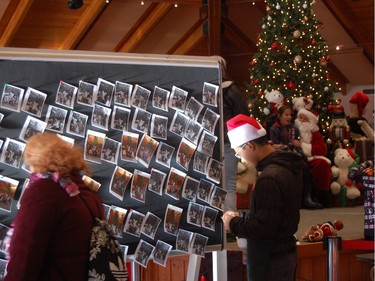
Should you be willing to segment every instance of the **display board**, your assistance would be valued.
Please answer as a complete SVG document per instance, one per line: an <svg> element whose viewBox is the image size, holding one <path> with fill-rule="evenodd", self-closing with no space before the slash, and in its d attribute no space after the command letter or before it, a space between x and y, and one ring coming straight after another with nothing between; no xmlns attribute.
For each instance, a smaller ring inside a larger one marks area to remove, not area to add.
<svg viewBox="0 0 375 281"><path fill-rule="evenodd" d="M0 54L0 120L0 142L1 146L0 167L0 222L6 226L10 225L22 200L21 196L27 185L28 169L22 160L22 154L27 141L32 135L45 131L56 133L84 148L85 159L93 165L93 175L84 179L101 197L106 209L108 221L113 227L126 254L134 254L139 263L145 266L152 251L155 261L163 264L170 250L201 255L211 247L221 249L223 244L223 227L221 217L226 193L221 180L223 173L222 155L223 147L221 111L221 73L220 64L212 58L179 56L157 56L114 54L110 53L36 51L21 49L1 49Z"/></svg>

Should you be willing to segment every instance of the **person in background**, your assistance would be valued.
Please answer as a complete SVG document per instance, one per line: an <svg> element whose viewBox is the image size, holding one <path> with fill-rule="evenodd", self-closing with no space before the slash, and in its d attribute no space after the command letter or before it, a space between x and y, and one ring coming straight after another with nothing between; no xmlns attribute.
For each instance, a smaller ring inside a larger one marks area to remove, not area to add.
<svg viewBox="0 0 375 281"><path fill-rule="evenodd" d="M79 148L73 147L58 136L50 133L36 134L28 140L24 153L24 157L30 168L31 173L29 177L30 182L22 198L22 203L14 222L14 229L9 248L10 258L7 267L7 274L4 280L8 281L29 280L52 280L56 281L63 280L87 281L88 273L89 247L93 224L92 216L87 208L89 207L93 214L100 218L104 217L103 205L99 196L82 182L82 173L89 175L89 167L82 157L82 152Z"/></svg>
<svg viewBox="0 0 375 281"><path fill-rule="evenodd" d="M322 205L318 203L313 201L311 197L312 186L311 181L311 177L306 157L305 156L302 151L301 144L299 140L300 134L299 130L293 125L292 120L292 107L288 105L285 105L278 108L277 117L277 121L271 126L269 134L271 142L276 149L289 149L300 154L304 160L303 167L303 181L304 185L302 197L302 208L311 209L321 209Z"/></svg>
<svg viewBox="0 0 375 281"><path fill-rule="evenodd" d="M228 76L226 61L221 57L217 57L221 63L222 75L223 110L223 118L224 124L233 117L239 114L249 115L247 103L235 83ZM224 159L225 185L227 193L224 209L227 210L237 210L237 194L236 190L237 170L238 163L240 160L236 157L234 152L230 145L229 139L228 139L226 126L224 126Z"/></svg>
<svg viewBox="0 0 375 281"><path fill-rule="evenodd" d="M239 114L227 122L228 134L232 149L245 161L250 165L255 166L260 173L251 196L250 213L245 215L235 211L228 211L224 213L222 218L225 229L229 230L237 236L247 238L247 269L249 281L275 281L294 281L297 263L296 240L294 235L297 231L300 218L300 212L303 183L302 159L300 155L294 152L275 149L268 141L266 130L253 118Z"/></svg>

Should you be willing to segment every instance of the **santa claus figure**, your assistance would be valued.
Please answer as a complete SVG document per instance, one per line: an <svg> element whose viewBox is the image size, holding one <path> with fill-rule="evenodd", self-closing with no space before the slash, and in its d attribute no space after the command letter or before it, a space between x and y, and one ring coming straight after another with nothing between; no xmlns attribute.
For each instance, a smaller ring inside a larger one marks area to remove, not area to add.
<svg viewBox="0 0 375 281"><path fill-rule="evenodd" d="M332 174L331 171L331 161L326 157L327 153L327 147L322 135L319 130L318 124L318 117L315 112L305 109L300 109L297 114L297 118L294 123L300 132L301 147L308 160L309 169L311 174L313 190L312 191L314 199L320 203L325 207L331 207L331 197L330 186Z"/></svg>

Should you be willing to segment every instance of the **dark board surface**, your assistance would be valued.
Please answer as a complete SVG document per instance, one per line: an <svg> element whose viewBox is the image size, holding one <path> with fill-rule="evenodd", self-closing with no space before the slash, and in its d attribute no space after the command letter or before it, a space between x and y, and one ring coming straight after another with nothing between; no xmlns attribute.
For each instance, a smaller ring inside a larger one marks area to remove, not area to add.
<svg viewBox="0 0 375 281"><path fill-rule="evenodd" d="M73 86L78 87L80 81L97 84L99 79L113 83L117 81L127 83L133 86L138 85L150 91L146 111L152 114L168 117L167 139L153 138L160 143L164 142L175 148L169 167L161 165L155 161L156 155L155 151L147 168L139 162L122 161L119 155L117 164L101 161L101 163L91 163L94 169L92 179L102 184L98 191L105 205L124 208L129 211L135 210L143 214L150 212L162 219L154 239L141 234L139 238L124 232L119 239L121 244L129 246L129 254L133 254L141 239L155 246L156 242L160 240L172 245L174 250L176 245L176 237L164 232L164 220L166 209L169 204L183 209L179 228L185 230L200 234L208 237L207 245L222 245L223 241L222 223L220 218L222 214L219 208L215 223L214 231L200 226L187 223L187 212L190 201L184 198L177 200L165 194L164 189L161 195L147 190L144 202L131 198L129 181L122 201L109 192L112 175L116 167L120 167L132 173L137 170L150 174L152 167L168 175L172 167L197 180L206 179L206 175L193 170L193 158L189 163L187 171L176 162L177 151L182 139L181 135L175 134L169 130L174 117L176 110L170 107L168 111L161 110L152 106L153 93L155 85L170 92L174 86L188 93L186 104L192 96L201 103L203 87L205 83L220 85L220 67L214 64L207 65L201 64L182 64L170 63L167 58L160 63L156 62L148 64L147 59L139 61L135 60L128 62L124 60L106 62L93 60L85 61L70 60L68 56L62 60L46 59L35 57L31 60L11 58L0 59L0 84L2 89L0 93L4 95L4 86L9 85L18 87L27 91L28 87L44 93L46 97L40 118L24 111L17 112L0 107L0 113L4 115L0 125L0 138L3 142L2 150L7 138L25 143L20 137L26 119L31 116L45 122L49 104L67 110L64 131L60 134L74 139L77 145L85 146L86 132L84 137L70 134L66 130L68 117L71 111L82 113L88 116L86 131L91 130L105 134L107 138L121 142L123 132L111 128L111 115L107 130L93 126L91 118L94 108L78 104L75 97L73 108L68 108L56 103L56 95L61 81ZM26 170L9 165L0 162L0 175L19 181L18 187L14 196L10 211L0 209L0 222L9 226L17 212L17 203L22 191L25 180L29 174ZM218 138L213 149L212 159L221 161L221 138L222 122L220 117L215 127L214 134ZM202 122L203 115L207 108L220 115L221 98L219 93L217 99L217 107L205 104L197 120L198 124ZM143 134L131 128L131 124L137 107L132 106L124 108L130 109L130 119L128 131L139 134L139 143ZM195 203L212 208L208 202L197 199ZM114 110L113 98L111 103L105 107ZM213 182L214 186L221 187L221 182Z"/></svg>

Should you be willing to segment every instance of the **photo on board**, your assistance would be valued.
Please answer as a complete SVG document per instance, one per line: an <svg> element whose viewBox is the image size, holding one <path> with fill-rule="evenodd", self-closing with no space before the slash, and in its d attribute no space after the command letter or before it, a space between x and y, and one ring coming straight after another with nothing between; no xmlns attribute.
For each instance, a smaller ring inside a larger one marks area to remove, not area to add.
<svg viewBox="0 0 375 281"><path fill-rule="evenodd" d="M55 102L60 105L73 109L74 107L74 103L76 96L77 91L78 89L77 87L62 81L60 81L59 86L57 90Z"/></svg>
<svg viewBox="0 0 375 281"><path fill-rule="evenodd" d="M83 183L91 189L92 191L97 192L101 186L101 183L97 182L99 181L96 181L90 177L85 175L82 178Z"/></svg>
<svg viewBox="0 0 375 281"><path fill-rule="evenodd" d="M200 204L196 203L190 201L189 204L187 214L187 221L188 223L193 225L200 226L202 225L202 221L204 209L204 206Z"/></svg>
<svg viewBox="0 0 375 281"><path fill-rule="evenodd" d="M151 169L149 184L147 189L161 196L164 184L166 177L166 173L165 173L154 168Z"/></svg>
<svg viewBox="0 0 375 281"><path fill-rule="evenodd" d="M212 157L214 150L215 144L218 138L218 137L204 130L202 134L201 138L199 142L197 150L204 153L209 156Z"/></svg>
<svg viewBox="0 0 375 281"><path fill-rule="evenodd" d="M157 231L158 227L162 220L154 214L150 212L147 212L142 224L141 229L141 233L147 236L152 239L154 239Z"/></svg>
<svg viewBox="0 0 375 281"><path fill-rule="evenodd" d="M137 84L134 87L132 94L131 102L132 106L139 108L143 110L146 110L147 108L148 101L151 91Z"/></svg>
<svg viewBox="0 0 375 281"><path fill-rule="evenodd" d="M212 193L211 197L209 201L210 205L222 211L224 211L224 207L225 201L227 195L227 191L217 186L215 186L212 192Z"/></svg>
<svg viewBox="0 0 375 281"><path fill-rule="evenodd" d="M7 137L3 146L2 152L0 158L0 162L12 166L16 168L19 168L22 160L22 157L26 144Z"/></svg>
<svg viewBox="0 0 375 281"><path fill-rule="evenodd" d="M47 124L46 129L52 131L59 133L63 133L65 125L66 116L68 111L64 109L51 105L49 105L48 108L45 121Z"/></svg>
<svg viewBox="0 0 375 281"><path fill-rule="evenodd" d="M113 110L111 122L111 129L126 131L130 130L129 129L129 120L131 112L131 110L127 108L120 107L116 105L114 105L113 108Z"/></svg>
<svg viewBox="0 0 375 281"><path fill-rule="evenodd" d="M189 253L190 248L190 244L193 236L193 232L182 229L179 229L176 241L176 250L182 251L188 253Z"/></svg>
<svg viewBox="0 0 375 281"><path fill-rule="evenodd" d="M210 158L210 156L204 153L197 150L196 150L194 155L193 166L193 170L197 172L202 174L206 174L208 162Z"/></svg>
<svg viewBox="0 0 375 281"><path fill-rule="evenodd" d="M169 131L179 136L183 136L183 135L190 120L187 116L180 112L176 111L170 125Z"/></svg>
<svg viewBox="0 0 375 281"><path fill-rule="evenodd" d="M210 159L207 166L207 172L206 177L210 180L216 183L220 183L221 179L222 170L224 166L224 164L212 158L210 158Z"/></svg>
<svg viewBox="0 0 375 281"><path fill-rule="evenodd" d="M116 81L115 85L114 96L114 104L117 105L129 107L131 106L131 92L132 94L133 85L129 84L124 82Z"/></svg>
<svg viewBox="0 0 375 281"><path fill-rule="evenodd" d="M202 127L211 133L214 134L216 127L216 125L220 117L220 115L216 113L212 110L208 108L207 108L203 116L202 121Z"/></svg>
<svg viewBox="0 0 375 281"><path fill-rule="evenodd" d="M133 130L146 134L148 134L148 131L149 125L152 115L150 112L143 110L139 108L136 108L135 111L132 122L131 127Z"/></svg>
<svg viewBox="0 0 375 281"><path fill-rule="evenodd" d="M141 228L145 215L137 211L132 209L131 211L130 209L126 219L123 231L124 232L131 235L138 237L140 237L141 233Z"/></svg>
<svg viewBox="0 0 375 281"><path fill-rule="evenodd" d="M47 123L28 115L25 121L19 136L20 139L26 142L33 136L37 134L43 133L46 127Z"/></svg>
<svg viewBox="0 0 375 281"><path fill-rule="evenodd" d="M153 114L152 117L151 121L150 136L154 138L157 138L165 140L167 139L167 135L168 131L167 132L168 126L168 117L163 116L155 114Z"/></svg>
<svg viewBox="0 0 375 281"><path fill-rule="evenodd" d="M77 104L93 107L94 103L96 99L97 87L97 85L87 82L80 80L78 85L77 98Z"/></svg>
<svg viewBox="0 0 375 281"><path fill-rule="evenodd" d="M194 177L187 176L185 179L183 186L182 193L182 197L190 201L195 202L196 200L196 196L200 181L193 178Z"/></svg>
<svg viewBox="0 0 375 281"><path fill-rule="evenodd" d="M193 120L190 120L186 128L184 133L184 137L189 140L196 145L197 145L199 137L203 129L202 125L199 123Z"/></svg>
<svg viewBox="0 0 375 281"><path fill-rule="evenodd" d="M125 222L125 217L128 211L129 210L116 206L112 205L109 210L107 222L110 225L115 236L120 237L122 237L123 227L123 226Z"/></svg>
<svg viewBox="0 0 375 281"><path fill-rule="evenodd" d="M213 208L206 206L205 207L203 214L202 227L206 228L212 231L215 231L215 226L216 218L218 214L219 211Z"/></svg>
<svg viewBox="0 0 375 281"><path fill-rule="evenodd" d="M202 178L200 179L200 183L198 187L197 198L207 203L209 203L209 198L210 200L211 193L214 187L214 183L211 182Z"/></svg>
<svg viewBox="0 0 375 281"><path fill-rule="evenodd" d="M150 178L150 174L147 173L136 169L135 168L131 184L130 197L134 199L143 203L145 203L146 193Z"/></svg>
<svg viewBox="0 0 375 281"><path fill-rule="evenodd" d="M152 101L152 105L153 107L164 111L168 111L168 104L170 93L171 92L167 90L156 86L154 88Z"/></svg>
<svg viewBox="0 0 375 281"><path fill-rule="evenodd" d="M103 148L105 137L106 137L104 133L100 133L92 130L88 130L87 133L85 141L84 152L84 160L96 163L101 163L101 153Z"/></svg>
<svg viewBox="0 0 375 281"><path fill-rule="evenodd" d="M169 204L168 203L166 210L164 218L164 232L170 234L174 236L177 236L179 228L180 220L182 215L183 209L173 205Z"/></svg>
<svg viewBox="0 0 375 281"><path fill-rule="evenodd" d="M120 142L117 141L110 138L105 138L104 144L103 147L101 154L101 159L108 162L113 164L117 164L118 160L119 153L120 147Z"/></svg>
<svg viewBox="0 0 375 281"><path fill-rule="evenodd" d="M187 116L194 121L197 121L198 117L199 117L200 113L204 107L204 105L202 104L197 100L193 97L191 97L188 102L185 111L185 115Z"/></svg>
<svg viewBox="0 0 375 281"><path fill-rule="evenodd" d="M141 239L139 242L134 254L134 261L142 266L146 268L149 260L150 259L155 248L154 246Z"/></svg>
<svg viewBox="0 0 375 281"><path fill-rule="evenodd" d="M182 138L177 151L176 159L176 163L180 165L184 170L188 171L189 169L190 160L191 160L194 154L196 147L196 145L195 145L189 141L183 138Z"/></svg>
<svg viewBox="0 0 375 281"><path fill-rule="evenodd" d="M173 86L171 92L169 99L169 107L176 110L177 111L184 112L185 110L186 102L188 94L188 92L176 86Z"/></svg>
<svg viewBox="0 0 375 281"><path fill-rule="evenodd" d="M114 170L111 180L109 190L110 194L111 194L120 200L123 200L126 189L130 180L133 175L132 173L122 168L117 166Z"/></svg>
<svg viewBox="0 0 375 281"><path fill-rule="evenodd" d="M156 162L164 166L169 168L171 165L171 161L175 148L172 146L164 142L160 142L156 153Z"/></svg>
<svg viewBox="0 0 375 281"><path fill-rule="evenodd" d="M68 119L66 128L66 132L73 135L78 136L83 138L85 135L86 131L86 127L88 119L88 116L79 112L71 110Z"/></svg>
<svg viewBox="0 0 375 281"><path fill-rule="evenodd" d="M191 251L189 251L193 254L195 254L202 257L205 257L205 253L206 245L208 241L208 237L200 234L198 233L194 233L192 238L191 245Z"/></svg>
<svg viewBox="0 0 375 281"><path fill-rule="evenodd" d="M179 200L181 196L181 193L184 180L187 174L177 169L172 167L168 175L164 193L173 198L176 200Z"/></svg>
<svg viewBox="0 0 375 281"><path fill-rule="evenodd" d="M19 184L19 181L8 177L0 176L0 209L9 212L11 211L15 193Z"/></svg>
<svg viewBox="0 0 375 281"><path fill-rule="evenodd" d="M112 109L101 105L97 103L95 103L93 108L91 121L91 125L98 128L105 130L108 130L109 119L111 114Z"/></svg>
<svg viewBox="0 0 375 281"><path fill-rule="evenodd" d="M30 87L28 87L26 91L25 96L21 109L23 111L38 117L41 117L43 109L44 104L47 96L46 94Z"/></svg>
<svg viewBox="0 0 375 281"><path fill-rule="evenodd" d="M2 108L17 112L21 112L20 111L25 90L19 87L17 87L13 85L8 84L4 84L3 92L2 93L0 105L1 107Z"/></svg>
<svg viewBox="0 0 375 281"><path fill-rule="evenodd" d="M167 261L169 254L172 249L173 246L160 240L158 240L155 246L155 248L153 254L153 261L157 264L162 265L160 266L166 267Z"/></svg>
<svg viewBox="0 0 375 281"><path fill-rule="evenodd" d="M115 84L111 82L101 78L99 78L97 82L97 89L96 102L97 102L105 106L110 106L112 101L113 91L114 93Z"/></svg>
<svg viewBox="0 0 375 281"><path fill-rule="evenodd" d="M218 101L217 103L218 97L219 87L220 86L205 82L203 86L202 96L202 100L203 104L204 104L217 107L218 105Z"/></svg>
<svg viewBox="0 0 375 281"><path fill-rule="evenodd" d="M122 135L121 142L121 160L124 161L136 162L136 154L139 136L140 135L136 133L128 132L124 131Z"/></svg>
<svg viewBox="0 0 375 281"><path fill-rule="evenodd" d="M137 149L136 155L136 159L140 162L139 163L146 167L147 169L151 161L152 157L158 146L159 142L155 140L149 136L145 134L144 134Z"/></svg>

